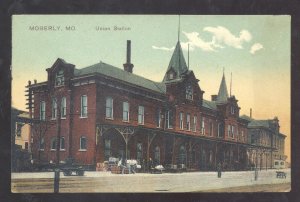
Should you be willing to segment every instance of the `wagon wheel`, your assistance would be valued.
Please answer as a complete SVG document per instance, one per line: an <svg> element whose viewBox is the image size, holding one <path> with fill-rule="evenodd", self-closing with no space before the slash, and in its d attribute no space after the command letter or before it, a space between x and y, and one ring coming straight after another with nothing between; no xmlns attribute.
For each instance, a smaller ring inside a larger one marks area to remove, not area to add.
<svg viewBox="0 0 300 202"><path fill-rule="evenodd" d="M83 176L84 175L84 171L83 170L79 170L76 172L78 176Z"/></svg>
<svg viewBox="0 0 300 202"><path fill-rule="evenodd" d="M70 176L71 174L71 172L67 170L65 170L64 172L63 170L64 176Z"/></svg>

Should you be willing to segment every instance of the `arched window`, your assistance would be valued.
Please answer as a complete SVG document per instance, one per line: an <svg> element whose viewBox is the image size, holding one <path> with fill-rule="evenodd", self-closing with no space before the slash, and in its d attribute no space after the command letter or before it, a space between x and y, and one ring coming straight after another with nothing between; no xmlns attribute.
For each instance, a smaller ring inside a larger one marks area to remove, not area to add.
<svg viewBox="0 0 300 202"><path fill-rule="evenodd" d="M62 70L58 71L56 74L55 85L58 86L64 85L64 71Z"/></svg>
<svg viewBox="0 0 300 202"><path fill-rule="evenodd" d="M160 147L158 146L155 147L154 161L156 165L159 165L160 163Z"/></svg>
<svg viewBox="0 0 300 202"><path fill-rule="evenodd" d="M186 86L186 99L193 100L193 89L191 85L187 85L189 86Z"/></svg>

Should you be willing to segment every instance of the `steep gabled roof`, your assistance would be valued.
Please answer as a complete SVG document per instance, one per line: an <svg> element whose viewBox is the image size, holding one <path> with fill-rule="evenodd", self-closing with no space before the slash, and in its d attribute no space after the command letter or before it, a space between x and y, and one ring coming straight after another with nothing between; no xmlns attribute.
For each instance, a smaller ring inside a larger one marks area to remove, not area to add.
<svg viewBox="0 0 300 202"><path fill-rule="evenodd" d="M163 81L166 81L167 79L167 74L172 68L176 73L176 78L173 79L178 79L184 73L188 71L188 68L185 61L182 50L179 40L176 45L175 49L171 58L168 68L164 77Z"/></svg>
<svg viewBox="0 0 300 202"><path fill-rule="evenodd" d="M227 102L228 96L228 94L226 82L224 72L223 75L219 90L217 97L217 102L219 103L223 103Z"/></svg>
<svg viewBox="0 0 300 202"><path fill-rule="evenodd" d="M166 92L166 88L164 83L155 82L140 76L128 72L121 69L105 63L101 62L81 69L75 69L74 72L75 76L81 76L89 74L99 73L122 81L154 91L158 93L162 93L165 94Z"/></svg>

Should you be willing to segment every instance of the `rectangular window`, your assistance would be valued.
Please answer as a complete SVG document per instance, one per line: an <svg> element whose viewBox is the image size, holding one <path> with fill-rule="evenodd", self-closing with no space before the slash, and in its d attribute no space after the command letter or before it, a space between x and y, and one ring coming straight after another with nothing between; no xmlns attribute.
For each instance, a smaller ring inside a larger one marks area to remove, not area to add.
<svg viewBox="0 0 300 202"><path fill-rule="evenodd" d="M228 134L227 134L229 138L231 135L231 125L228 125Z"/></svg>
<svg viewBox="0 0 300 202"><path fill-rule="evenodd" d="M65 150L65 138L63 137L61 137L60 142L60 150Z"/></svg>
<svg viewBox="0 0 300 202"><path fill-rule="evenodd" d="M113 99L111 97L107 97L109 98L106 98L106 118L113 119Z"/></svg>
<svg viewBox="0 0 300 202"><path fill-rule="evenodd" d="M87 142L86 137L80 137L80 150L86 150L87 148Z"/></svg>
<svg viewBox="0 0 300 202"><path fill-rule="evenodd" d="M87 97L88 96L84 95L82 96L81 97L81 117L87 117L88 109Z"/></svg>
<svg viewBox="0 0 300 202"><path fill-rule="evenodd" d="M222 124L218 123L218 137L221 137L221 125Z"/></svg>
<svg viewBox="0 0 300 202"><path fill-rule="evenodd" d="M65 118L66 116L66 97L63 97L61 101L61 118Z"/></svg>
<svg viewBox="0 0 300 202"><path fill-rule="evenodd" d="M204 135L205 133L205 119L206 118L202 117L201 126L201 134Z"/></svg>
<svg viewBox="0 0 300 202"><path fill-rule="evenodd" d="M161 126L161 111L162 110L158 109L156 111L156 125L159 129Z"/></svg>
<svg viewBox="0 0 300 202"><path fill-rule="evenodd" d="M41 101L40 104L40 120L45 120L45 111L46 105L45 101Z"/></svg>
<svg viewBox="0 0 300 202"><path fill-rule="evenodd" d="M54 138L51 138L51 150L56 150L57 146L57 144L56 137L52 137Z"/></svg>
<svg viewBox="0 0 300 202"><path fill-rule="evenodd" d="M16 123L16 134L19 138L21 136L22 132L22 127L26 124L22 123Z"/></svg>
<svg viewBox="0 0 300 202"><path fill-rule="evenodd" d="M28 142L25 142L25 150L28 150L28 144L29 146Z"/></svg>
<svg viewBox="0 0 300 202"><path fill-rule="evenodd" d="M51 109L52 113L52 119L56 119L57 115L57 102L56 98L53 98L52 101L52 111Z"/></svg>
<svg viewBox="0 0 300 202"><path fill-rule="evenodd" d="M109 158L111 155L111 140L107 139L106 138L104 142L105 146L104 144L104 150L105 160L109 160ZM123 158L123 155L122 156Z"/></svg>
<svg viewBox="0 0 300 202"><path fill-rule="evenodd" d="M172 110L168 110L167 113L166 120L167 124L167 128L172 129L173 127L173 114Z"/></svg>
<svg viewBox="0 0 300 202"><path fill-rule="evenodd" d="M138 111L138 123L143 125L144 123L144 107L143 106L139 106Z"/></svg>
<svg viewBox="0 0 300 202"><path fill-rule="evenodd" d="M194 116L193 119L193 132L196 132L197 128L197 116Z"/></svg>
<svg viewBox="0 0 300 202"><path fill-rule="evenodd" d="M184 130L183 129L183 112L180 112L179 117L179 123L180 129Z"/></svg>
<svg viewBox="0 0 300 202"><path fill-rule="evenodd" d="M191 114L187 113L186 118L186 128L189 132L190 128L190 115Z"/></svg>
<svg viewBox="0 0 300 202"><path fill-rule="evenodd" d="M234 138L234 126L232 124L231 129L231 137Z"/></svg>
<svg viewBox="0 0 300 202"><path fill-rule="evenodd" d="M213 122L210 122L210 136L213 136Z"/></svg>
<svg viewBox="0 0 300 202"><path fill-rule="evenodd" d="M123 121L127 121L128 123L129 119L129 103L127 102L123 102Z"/></svg>

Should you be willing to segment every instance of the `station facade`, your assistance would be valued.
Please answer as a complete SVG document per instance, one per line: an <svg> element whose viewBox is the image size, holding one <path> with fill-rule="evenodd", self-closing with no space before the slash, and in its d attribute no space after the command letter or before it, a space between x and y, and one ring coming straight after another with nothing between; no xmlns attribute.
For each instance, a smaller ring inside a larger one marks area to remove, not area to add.
<svg viewBox="0 0 300 202"><path fill-rule="evenodd" d="M177 165L190 170L215 170L218 164L221 164L224 170L242 170L249 169L252 165L271 167L276 155L281 158L285 158L283 145L285 136L279 133L278 119L274 127L269 119L270 125L266 126L263 121L259 121L247 116L240 116L240 108L236 97L228 94L226 80L223 72L218 93L211 96L211 100L202 99L204 92L199 85L199 81L187 66L179 40L177 43L162 82L155 82L133 73L134 66L131 62L131 42L127 40L127 55L126 62L121 69L102 62L80 69L58 57L53 66L47 69L48 79L44 82L28 83L28 102L30 115L35 122L36 131L40 131L32 135L33 143L32 148L33 158L41 162L50 162L63 161L67 158L74 158L76 163L86 165L96 165L96 163L106 161L111 157L131 159L136 159L142 165L146 165L150 158L157 164L166 165ZM56 149L59 148L59 157ZM266 141L261 143L261 138Z"/></svg>

